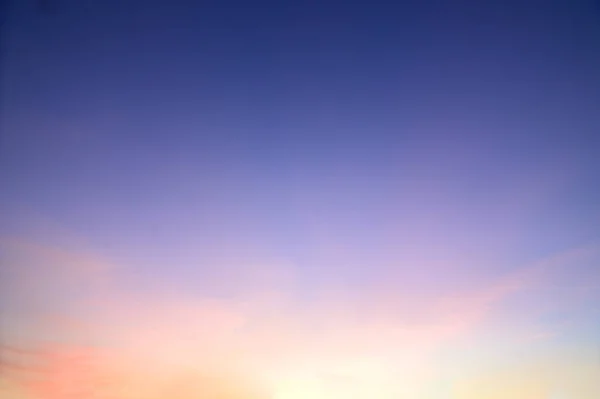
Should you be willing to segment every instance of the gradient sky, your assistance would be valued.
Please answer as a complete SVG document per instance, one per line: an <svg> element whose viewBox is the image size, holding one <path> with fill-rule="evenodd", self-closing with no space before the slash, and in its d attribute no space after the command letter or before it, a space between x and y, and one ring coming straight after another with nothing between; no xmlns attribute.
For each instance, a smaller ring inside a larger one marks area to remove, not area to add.
<svg viewBox="0 0 600 399"><path fill-rule="evenodd" d="M321 372L367 376L366 397L440 398L593 399L600 391L600 258L600 9L594 0L417 1L385 2L298 1L62 0L54 13L40 13L31 2L13 1L4 20L0 165L0 248L6 281L2 303L4 335L78 341L89 339L167 358L178 350L156 350L193 341L229 365L246 358L275 399L337 399L312 379ZM87 326L74 333L70 319Z"/></svg>

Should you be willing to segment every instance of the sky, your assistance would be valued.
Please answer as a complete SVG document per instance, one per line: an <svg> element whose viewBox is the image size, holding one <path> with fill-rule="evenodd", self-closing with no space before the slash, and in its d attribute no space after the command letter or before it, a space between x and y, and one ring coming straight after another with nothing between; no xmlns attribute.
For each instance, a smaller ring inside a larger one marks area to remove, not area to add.
<svg viewBox="0 0 600 399"><path fill-rule="evenodd" d="M37 9L34 1L7 1L2 30L0 181L1 342L3 348L51 348L59 359L79 350L88 351L117 382L119 399L145 399L165 397L204 398L226 387L240 390L221 394L230 399L393 399L543 399L598 398L600 390L600 157L600 5L592 0L318 1L57 0L53 9ZM20 375L9 375L1 382L15 399L51 399L50 388L30 390Z"/></svg>

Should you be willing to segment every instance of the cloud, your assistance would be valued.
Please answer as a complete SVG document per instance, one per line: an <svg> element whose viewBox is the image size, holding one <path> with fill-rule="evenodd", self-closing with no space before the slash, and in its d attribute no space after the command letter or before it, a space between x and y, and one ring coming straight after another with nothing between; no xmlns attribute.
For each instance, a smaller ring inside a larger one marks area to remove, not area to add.
<svg viewBox="0 0 600 399"><path fill-rule="evenodd" d="M8 248L29 268L20 275L23 280L37 279L34 284L51 298L62 285L43 287L49 280L40 280L36 271L44 269L43 275L68 282L78 281L89 288L84 292L66 293L63 299L84 298L79 308L65 308L59 303L53 308L51 303L44 304L50 317L38 321L38 325L59 324L67 338L60 350L65 353L87 339L103 351L107 370L120 375L129 390L160 392L186 391L182 395L192 397L202 391L236 384L223 382L205 383L205 388L197 387L202 378L245 380L274 389L286 390L302 379L331 374L350 379L362 386L385 385L388 393L397 390L398 381L408 378L405 389L414 393L425 387L438 371L437 356L459 340L474 337L502 304L521 293L552 281L555 271L592 253L595 249L576 249L534 263L472 290L457 291L451 296L412 296L411 292L381 296L374 292L362 292L352 302L329 293L319 296L312 307L303 307L289 293L289 273L282 273L284 280L274 279L259 287L271 293L265 296L257 295L254 289L243 289L227 297L210 297L182 287L165 285L160 283L137 285L133 279L123 285L121 269L100 261L96 256L71 252L19 241L3 241L4 248ZM394 312L396 302L401 302L419 314L417 318ZM137 398L140 394L130 393L125 398ZM354 365L370 365L368 371ZM269 271L269 277L279 273ZM271 263L269 269L278 269Z"/></svg>

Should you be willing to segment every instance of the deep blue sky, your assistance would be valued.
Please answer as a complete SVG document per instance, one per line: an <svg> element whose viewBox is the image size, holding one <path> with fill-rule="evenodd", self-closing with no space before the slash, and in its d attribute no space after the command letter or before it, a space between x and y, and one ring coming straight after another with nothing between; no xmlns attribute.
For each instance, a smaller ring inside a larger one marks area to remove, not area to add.
<svg viewBox="0 0 600 399"><path fill-rule="evenodd" d="M600 122L600 17L593 1L518 1L288 2L111 0L61 1L53 14L40 13L31 2L12 2L4 29L3 106L1 162L3 233L59 240L50 230L58 228L85 239L92 249L119 263L146 270L189 277L208 272L216 258L260 262L265 258L288 259L308 282L335 279L349 285L379 279L391 265L431 262L437 266L467 256L464 272L503 270L598 239L600 162L597 157ZM405 278L424 278L430 274L405 265Z"/></svg>

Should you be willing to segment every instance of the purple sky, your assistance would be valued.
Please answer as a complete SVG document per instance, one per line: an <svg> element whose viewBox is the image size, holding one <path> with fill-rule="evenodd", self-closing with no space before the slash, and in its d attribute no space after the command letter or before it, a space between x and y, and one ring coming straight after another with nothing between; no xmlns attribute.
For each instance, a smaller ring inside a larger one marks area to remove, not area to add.
<svg viewBox="0 0 600 399"><path fill-rule="evenodd" d="M390 308L418 313L434 298L486 289L533 267L533 287L508 300L498 312L498 323L531 323L571 331L573 339L589 339L600 330L598 306L600 217L600 10L592 1L577 0L345 2L337 1L272 2L153 0L62 0L54 14L39 13L31 3L13 1L6 18L3 37L0 231L7 248L15 241L97 256L113 264L138 287L162 279L199 297L232 295L274 286L307 312L326 295L346 308L360 308L389 295L410 297L411 306L399 300ZM3 261L13 260L11 250L3 249Z"/></svg>

